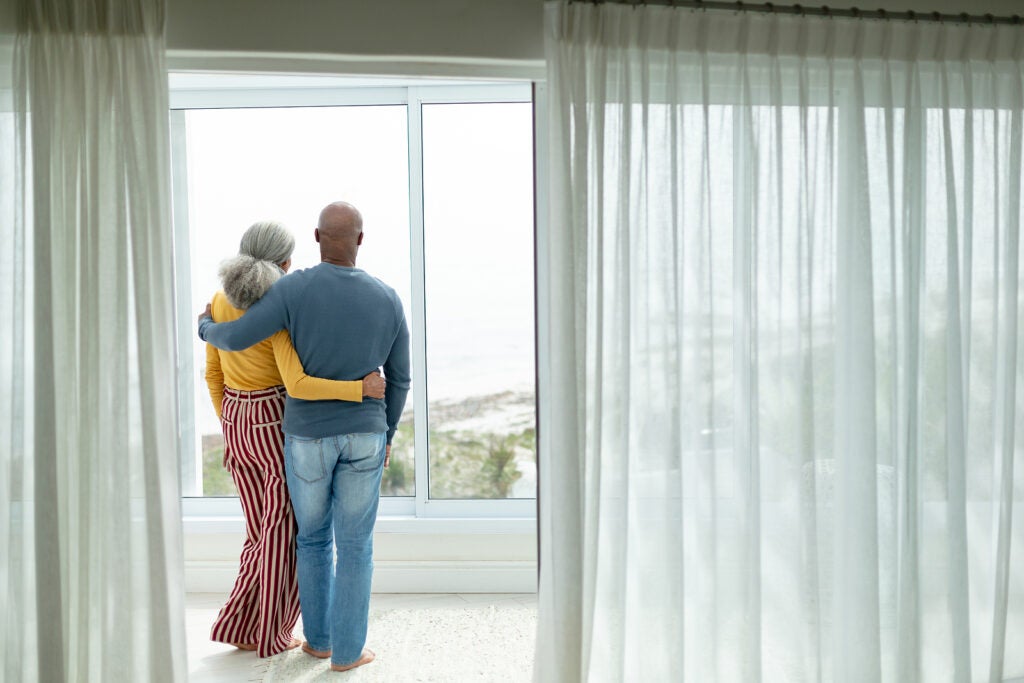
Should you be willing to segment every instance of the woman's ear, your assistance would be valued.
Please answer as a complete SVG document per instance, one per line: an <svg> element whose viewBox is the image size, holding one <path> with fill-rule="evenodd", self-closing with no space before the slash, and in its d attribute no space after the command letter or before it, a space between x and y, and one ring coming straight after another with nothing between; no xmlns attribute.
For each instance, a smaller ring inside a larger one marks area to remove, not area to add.
<svg viewBox="0 0 1024 683"><path fill-rule="evenodd" d="M280 264L280 268L286 273L289 271L292 261L290 257Z"/></svg>

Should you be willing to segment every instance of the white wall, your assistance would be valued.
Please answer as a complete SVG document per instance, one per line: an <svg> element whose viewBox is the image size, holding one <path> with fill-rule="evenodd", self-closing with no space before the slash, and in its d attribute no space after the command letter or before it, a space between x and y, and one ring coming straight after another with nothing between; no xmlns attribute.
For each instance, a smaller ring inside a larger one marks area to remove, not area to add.
<svg viewBox="0 0 1024 683"><path fill-rule="evenodd" d="M170 0L167 27L167 41L171 68L301 72L312 73L377 74L533 79L543 77L542 3L538 0L279 0Z"/></svg>
<svg viewBox="0 0 1024 683"><path fill-rule="evenodd" d="M543 59L543 0L290 0L169 0L167 39L171 50L359 54L379 57L393 55L530 61ZM894 11L912 9L919 12L1024 14L1024 3L1015 0L804 0L804 6L826 4L834 8L859 6L863 9L882 7ZM783 0L777 4L795 4L793 0Z"/></svg>
<svg viewBox="0 0 1024 683"><path fill-rule="evenodd" d="M542 58L542 4L537 0L289 0L169 0L167 45L170 49L332 53L384 56L393 55L423 55L447 57L531 60Z"/></svg>
<svg viewBox="0 0 1024 683"><path fill-rule="evenodd" d="M392 531L386 519L378 522L374 537L374 564L373 591L379 593L422 593L426 592L487 593L528 593L536 591L536 535L528 532L488 533ZM229 593L238 572L238 559L244 538L242 531L197 532L194 524L187 524L184 542L186 592Z"/></svg>
<svg viewBox="0 0 1024 683"><path fill-rule="evenodd" d="M167 36L171 68L358 74L543 79L543 0L290 0L169 0ZM807 0L805 6L827 4L834 8L872 9L882 6L891 11L905 11L1010 15L1024 13L1021 0ZM795 0L782 0L777 4L795 4Z"/></svg>
<svg viewBox="0 0 1024 683"><path fill-rule="evenodd" d="M543 74L543 0L168 0L167 40L172 68L247 70L274 70L341 73L540 78ZM834 8L862 7L929 12L1011 15L1024 13L1022 0L804 0L806 6L826 4ZM0 37L14 33L16 0L0 0ZM795 4L794 0L779 0L777 4Z"/></svg>
<svg viewBox="0 0 1024 683"><path fill-rule="evenodd" d="M543 0L168 0L167 46L174 50L325 53L375 55L411 55L516 60L543 59L542 22ZM826 4L834 8L860 6L862 10L882 7L894 11L912 9L916 11L1005 15L1024 14L1024 3L1017 0L806 0L804 6ZM0 0L0 34L14 32L16 0ZM795 4L794 0L780 0L776 4Z"/></svg>

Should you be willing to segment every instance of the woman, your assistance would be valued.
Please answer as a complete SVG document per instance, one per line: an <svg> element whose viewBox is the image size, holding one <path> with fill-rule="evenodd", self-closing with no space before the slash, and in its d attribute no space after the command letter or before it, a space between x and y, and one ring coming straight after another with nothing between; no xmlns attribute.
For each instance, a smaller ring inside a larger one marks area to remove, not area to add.
<svg viewBox="0 0 1024 683"><path fill-rule="evenodd" d="M221 419L225 442L224 462L238 489L246 524L246 537L241 556L240 570L233 590L213 625L210 638L268 657L301 644L291 635L299 614L295 559L295 521L285 482L282 423L285 393L299 399L361 401L363 396L384 397L384 379L374 372L359 381L334 381L306 376L286 330L243 351L225 353L208 344L206 378L215 410ZM213 320L220 322L238 319L289 269L295 239L280 223L269 221L253 224L243 235L238 256L222 264L219 273L224 289L215 295L211 305Z"/></svg>

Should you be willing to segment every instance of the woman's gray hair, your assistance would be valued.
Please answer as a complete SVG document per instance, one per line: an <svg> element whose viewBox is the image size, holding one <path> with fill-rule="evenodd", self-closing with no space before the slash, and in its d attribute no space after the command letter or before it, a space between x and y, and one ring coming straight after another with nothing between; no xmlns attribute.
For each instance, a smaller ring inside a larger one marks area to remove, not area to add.
<svg viewBox="0 0 1024 683"><path fill-rule="evenodd" d="M294 246L294 237L281 223L274 221L262 221L254 224L243 234L240 244L239 255L222 263L218 271L226 297L231 305L240 309L247 309L262 297L275 281L283 275L282 265L290 259Z"/></svg>

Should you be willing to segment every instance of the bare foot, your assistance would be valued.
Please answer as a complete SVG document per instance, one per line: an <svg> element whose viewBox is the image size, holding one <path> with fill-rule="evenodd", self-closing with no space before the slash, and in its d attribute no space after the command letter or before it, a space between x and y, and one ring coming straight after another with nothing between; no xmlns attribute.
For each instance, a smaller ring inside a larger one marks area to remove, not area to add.
<svg viewBox="0 0 1024 683"><path fill-rule="evenodd" d="M230 644L241 650L246 651L255 651L258 647L254 644L232 643Z"/></svg>
<svg viewBox="0 0 1024 683"><path fill-rule="evenodd" d="M329 658L331 654L331 650L322 651L318 651L311 648L308 642L304 642L302 645L302 650L306 653L312 656L317 658L324 659Z"/></svg>
<svg viewBox="0 0 1024 683"><path fill-rule="evenodd" d="M294 649L298 647L303 643L299 639L292 638L288 644L285 649L290 650Z"/></svg>
<svg viewBox="0 0 1024 683"><path fill-rule="evenodd" d="M371 650L367 648L364 648L359 659L347 665L339 665L331 664L331 671L342 672L347 671L372 662L375 658L375 653Z"/></svg>

